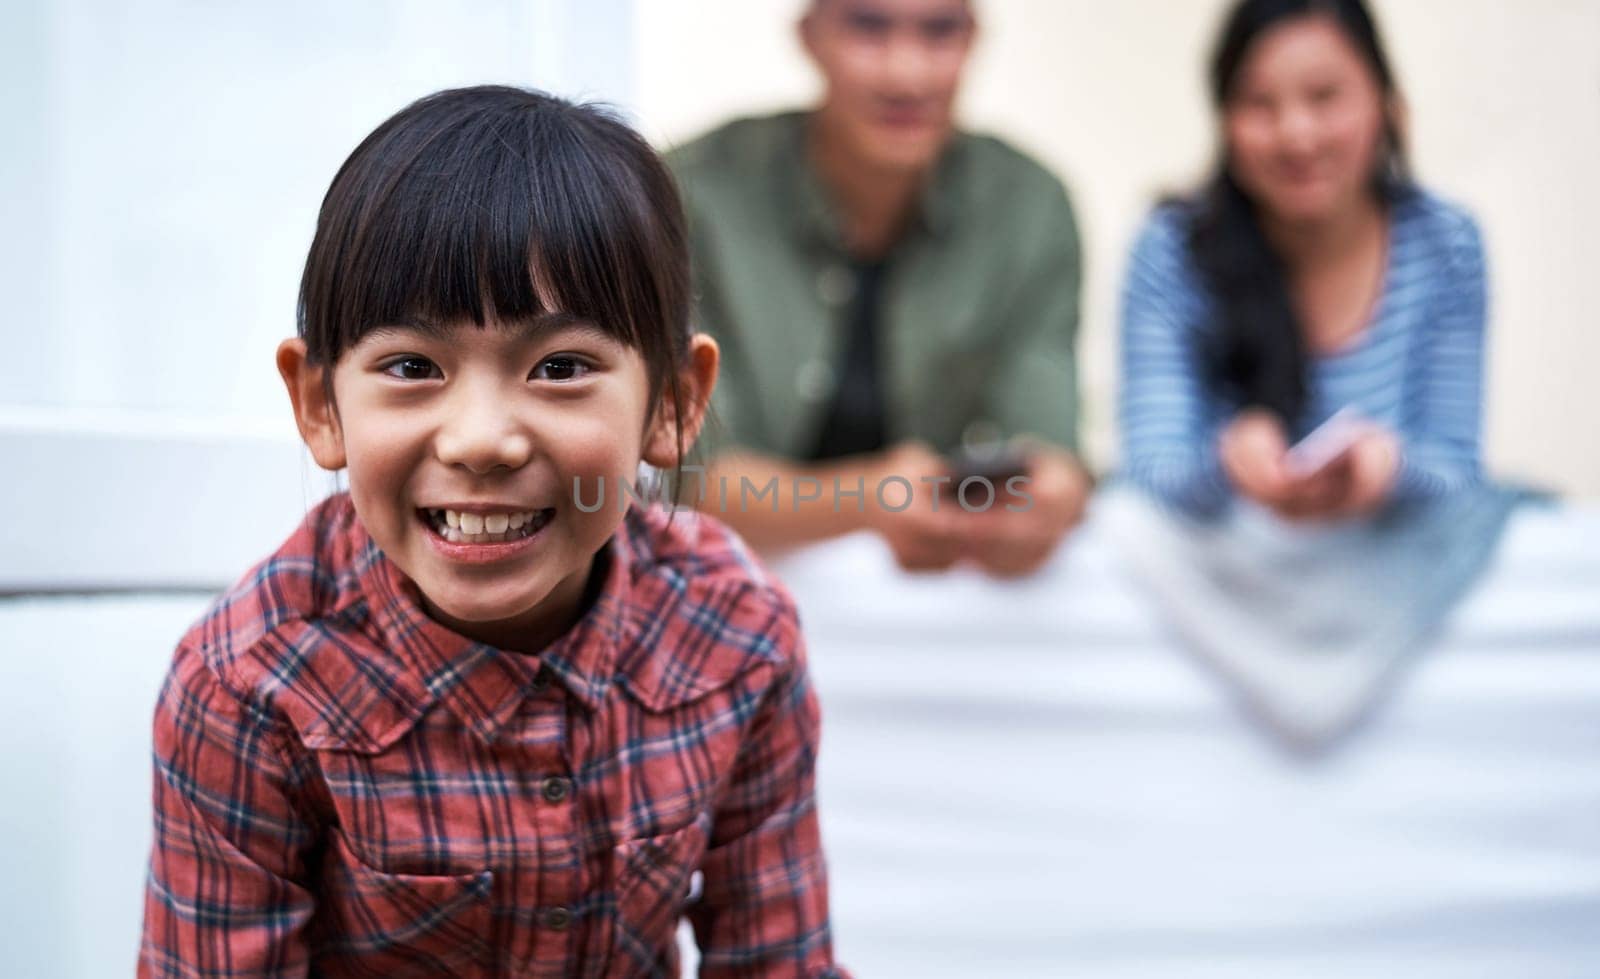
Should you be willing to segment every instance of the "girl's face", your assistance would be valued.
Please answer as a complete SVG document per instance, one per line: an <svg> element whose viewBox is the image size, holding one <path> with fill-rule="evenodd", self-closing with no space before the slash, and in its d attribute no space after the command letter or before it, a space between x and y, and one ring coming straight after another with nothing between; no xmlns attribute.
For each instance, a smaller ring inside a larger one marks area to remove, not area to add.
<svg viewBox="0 0 1600 979"><path fill-rule="evenodd" d="M1327 16L1313 15L1291 20L1267 31L1246 55L1224 114L1225 139L1233 172L1242 189L1274 218L1285 223L1319 222L1357 204L1369 192L1383 136L1385 116L1384 96L1376 78L1336 22Z"/></svg>
<svg viewBox="0 0 1600 979"><path fill-rule="evenodd" d="M380 548L419 588L432 616L464 635L508 649L539 649L570 627L579 609L593 558L620 524L620 481L634 482L641 459L666 468L676 464L676 431L667 408L648 421L649 387L645 362L637 351L592 326L556 317L529 325L415 324L372 330L343 354L331 372L335 406L320 427L301 402L316 415L315 392L302 383L295 401L302 432L323 467L348 466L348 484L357 515ZM588 514L575 505L574 480L581 482L583 502L592 510L603 478L606 505ZM293 396L297 386L284 362L299 341L287 341L278 358Z"/></svg>

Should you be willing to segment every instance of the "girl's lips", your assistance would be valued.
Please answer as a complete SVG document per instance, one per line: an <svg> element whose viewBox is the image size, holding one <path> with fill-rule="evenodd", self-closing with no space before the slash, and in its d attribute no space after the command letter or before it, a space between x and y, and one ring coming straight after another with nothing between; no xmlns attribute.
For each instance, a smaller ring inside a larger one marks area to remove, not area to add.
<svg viewBox="0 0 1600 979"><path fill-rule="evenodd" d="M418 510L415 515L426 531L426 537L437 553L449 560L461 563L474 564L491 563L508 559L530 548L540 541L554 517L554 510L541 512L544 518L537 529L528 534L501 541L471 542L463 541L451 541L444 536L425 511Z"/></svg>

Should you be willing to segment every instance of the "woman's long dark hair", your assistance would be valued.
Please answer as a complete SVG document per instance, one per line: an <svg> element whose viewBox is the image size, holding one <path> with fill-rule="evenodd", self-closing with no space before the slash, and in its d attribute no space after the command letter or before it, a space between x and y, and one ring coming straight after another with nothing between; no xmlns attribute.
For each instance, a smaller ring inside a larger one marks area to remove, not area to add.
<svg viewBox="0 0 1600 979"><path fill-rule="evenodd" d="M1258 221L1257 208L1235 180L1225 148L1219 168L1193 203L1188 242L1191 257L1213 296L1215 316L1203 356L1212 380L1238 407L1262 407L1292 426L1305 409L1308 397L1308 347L1290 298L1285 265L1269 243ZM1264 33L1288 20L1321 15L1337 23L1372 72L1387 103L1380 159L1373 177L1375 194L1386 203L1400 198L1411 188L1401 135L1391 112L1397 87L1374 23L1363 0L1242 0L1231 9L1210 62L1210 91L1216 111L1224 113L1235 92L1239 72L1248 54Z"/></svg>

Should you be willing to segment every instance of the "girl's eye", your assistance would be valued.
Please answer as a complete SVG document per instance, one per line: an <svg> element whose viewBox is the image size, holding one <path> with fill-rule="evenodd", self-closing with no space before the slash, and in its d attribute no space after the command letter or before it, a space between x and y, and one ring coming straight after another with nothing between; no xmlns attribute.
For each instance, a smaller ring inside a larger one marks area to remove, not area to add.
<svg viewBox="0 0 1600 979"><path fill-rule="evenodd" d="M430 379L441 376L439 369L429 360L420 356L407 356L391 361L382 368L384 373L397 378L407 380L419 380Z"/></svg>
<svg viewBox="0 0 1600 979"><path fill-rule="evenodd" d="M591 369L589 365L578 357L567 355L558 355L547 358L535 368L532 375L533 379L562 382L579 379Z"/></svg>

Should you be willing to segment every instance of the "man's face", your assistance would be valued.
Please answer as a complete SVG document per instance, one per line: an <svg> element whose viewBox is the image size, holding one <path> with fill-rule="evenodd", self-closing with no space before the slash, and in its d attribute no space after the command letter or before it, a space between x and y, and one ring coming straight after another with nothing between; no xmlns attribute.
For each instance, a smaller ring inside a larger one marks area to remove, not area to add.
<svg viewBox="0 0 1600 979"><path fill-rule="evenodd" d="M952 128L954 104L976 29L967 0L818 0L801 25L802 40L826 81L822 111L834 132L846 139L852 154L875 167L890 170L922 170L933 164Z"/></svg>

